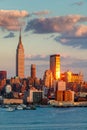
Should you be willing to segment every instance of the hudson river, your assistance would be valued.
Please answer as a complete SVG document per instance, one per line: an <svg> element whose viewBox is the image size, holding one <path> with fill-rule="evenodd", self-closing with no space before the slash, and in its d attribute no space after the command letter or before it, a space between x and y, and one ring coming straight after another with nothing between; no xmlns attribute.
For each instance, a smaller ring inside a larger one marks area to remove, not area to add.
<svg viewBox="0 0 87 130"><path fill-rule="evenodd" d="M39 108L39 107L35 110L17 110L13 112L7 112L5 108L0 108L0 130L87 130L87 108L85 107L68 108Z"/></svg>

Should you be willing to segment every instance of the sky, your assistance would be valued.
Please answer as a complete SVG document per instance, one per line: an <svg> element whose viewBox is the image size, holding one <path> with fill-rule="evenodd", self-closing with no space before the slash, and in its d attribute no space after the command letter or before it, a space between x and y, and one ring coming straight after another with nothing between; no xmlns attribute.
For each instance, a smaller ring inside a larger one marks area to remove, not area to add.
<svg viewBox="0 0 87 130"><path fill-rule="evenodd" d="M25 77L30 76L30 68L31 64L36 64L37 73L37 77L42 78L45 70L49 69L49 63L50 55L56 54L60 54L61 58L61 72L65 72L65 71L69 70L74 73L77 73L82 72L84 76L84 80L86 80L87 82L87 10L87 0L33 0L0 0L0 70L6 70L8 78L13 77L17 74L15 73L16 67L16 51L19 39L20 29L21 27L22 42L24 47L25 55Z"/></svg>

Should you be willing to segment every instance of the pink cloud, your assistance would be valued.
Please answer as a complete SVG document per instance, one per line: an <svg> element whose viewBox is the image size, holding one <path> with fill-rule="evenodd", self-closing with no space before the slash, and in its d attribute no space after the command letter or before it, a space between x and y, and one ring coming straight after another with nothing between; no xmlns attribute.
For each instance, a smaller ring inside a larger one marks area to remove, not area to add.
<svg viewBox="0 0 87 130"><path fill-rule="evenodd" d="M13 30L19 30L20 26L24 25L23 17L24 18L29 16L28 12L23 10L24 11L12 10L0 10L0 26L2 29Z"/></svg>
<svg viewBox="0 0 87 130"><path fill-rule="evenodd" d="M30 29L35 31L37 33L49 33L56 32L61 33L73 30L73 28L74 28L79 24L77 23L85 22L87 21L87 17L85 17L78 15L70 15L66 16L61 16L49 18L42 18L34 19L28 22L28 23L25 30L26 31L30 30Z"/></svg>
<svg viewBox="0 0 87 130"><path fill-rule="evenodd" d="M78 26L75 32L75 36L80 36L87 35L87 26L85 25L82 25Z"/></svg>
<svg viewBox="0 0 87 130"><path fill-rule="evenodd" d="M43 15L46 15L50 13L50 11L46 10L42 11L34 12L31 14L41 16Z"/></svg>
<svg viewBox="0 0 87 130"><path fill-rule="evenodd" d="M86 16L76 15L69 15L67 16L60 16L48 18L39 18L30 20L27 24L25 31L27 31L31 30L35 33L41 34L48 33L57 33L61 35L57 37L56 36L55 40L63 45L71 46L74 47L78 47L83 49L87 48L87 25L84 23L87 22L87 18Z"/></svg>

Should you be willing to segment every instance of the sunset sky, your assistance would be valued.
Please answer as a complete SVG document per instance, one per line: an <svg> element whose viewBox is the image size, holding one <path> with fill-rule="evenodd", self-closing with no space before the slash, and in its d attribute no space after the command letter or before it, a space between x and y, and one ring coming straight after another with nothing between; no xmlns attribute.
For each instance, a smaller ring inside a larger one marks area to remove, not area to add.
<svg viewBox="0 0 87 130"><path fill-rule="evenodd" d="M41 77L42 79L45 70L50 68L49 67L49 59L50 55L55 54L60 54L61 58L61 72L64 72L68 70L72 71L73 73L77 73L81 72L84 74L84 78L87 82L87 0L0 0L0 70L7 70L8 78L13 77L15 76L16 54L16 50L19 39L19 33L20 27L22 30L22 42L24 47L25 53L25 76L30 76L30 65L32 64L36 64L37 68L37 77Z"/></svg>

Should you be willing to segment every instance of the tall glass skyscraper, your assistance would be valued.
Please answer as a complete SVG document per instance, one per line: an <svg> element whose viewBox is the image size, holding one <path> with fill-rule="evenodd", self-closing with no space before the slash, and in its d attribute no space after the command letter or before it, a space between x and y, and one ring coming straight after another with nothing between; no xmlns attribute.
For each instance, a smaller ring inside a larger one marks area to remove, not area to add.
<svg viewBox="0 0 87 130"><path fill-rule="evenodd" d="M51 55L50 58L50 69L52 72L54 79L57 79L55 80L60 79L60 55L58 54L54 54L56 55Z"/></svg>

